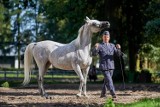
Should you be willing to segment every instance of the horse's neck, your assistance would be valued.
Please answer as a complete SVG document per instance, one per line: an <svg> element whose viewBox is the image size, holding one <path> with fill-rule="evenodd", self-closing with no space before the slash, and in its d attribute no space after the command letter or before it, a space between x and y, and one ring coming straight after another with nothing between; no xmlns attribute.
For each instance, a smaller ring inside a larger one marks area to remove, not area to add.
<svg viewBox="0 0 160 107"><path fill-rule="evenodd" d="M88 26L89 25L83 25L80 29L79 34L77 38L77 44L78 42L77 46L78 48L85 51L85 52L89 52L91 47L91 40L92 34Z"/></svg>

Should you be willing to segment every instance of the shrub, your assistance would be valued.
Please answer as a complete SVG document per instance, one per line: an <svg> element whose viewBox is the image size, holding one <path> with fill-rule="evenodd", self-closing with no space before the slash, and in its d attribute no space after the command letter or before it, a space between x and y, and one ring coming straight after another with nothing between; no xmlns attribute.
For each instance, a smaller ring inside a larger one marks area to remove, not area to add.
<svg viewBox="0 0 160 107"><path fill-rule="evenodd" d="M115 107L115 105L112 99L110 98L109 97L106 101L106 102L104 106L105 107Z"/></svg>
<svg viewBox="0 0 160 107"><path fill-rule="evenodd" d="M4 83L0 85L3 87L9 88L9 83L8 82L4 82Z"/></svg>

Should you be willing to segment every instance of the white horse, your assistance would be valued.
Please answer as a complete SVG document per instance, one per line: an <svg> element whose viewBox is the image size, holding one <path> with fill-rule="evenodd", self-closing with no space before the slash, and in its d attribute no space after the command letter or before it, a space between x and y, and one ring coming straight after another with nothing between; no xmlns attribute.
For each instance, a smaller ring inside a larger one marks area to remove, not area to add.
<svg viewBox="0 0 160 107"><path fill-rule="evenodd" d="M48 98L48 96L45 91L43 85L43 79L44 75L48 68L51 64L55 67L60 69L69 70L73 70L76 72L80 79L79 93L76 95L80 97L83 93L85 97L86 95L87 97L86 91L86 87L87 77L90 65L92 61L92 57L90 55L91 43L91 39L93 35L93 33L96 33L100 31L105 28L110 26L110 23L107 21L90 20L87 16L86 18L86 23L80 28L78 33L78 37L70 43L66 44L63 44L48 40L35 43L30 43L27 47L25 51L24 58L24 78L23 85L24 85L28 84L30 80L31 64L33 58L33 56L35 60L39 70L39 73L38 82L40 94L45 97Z"/></svg>

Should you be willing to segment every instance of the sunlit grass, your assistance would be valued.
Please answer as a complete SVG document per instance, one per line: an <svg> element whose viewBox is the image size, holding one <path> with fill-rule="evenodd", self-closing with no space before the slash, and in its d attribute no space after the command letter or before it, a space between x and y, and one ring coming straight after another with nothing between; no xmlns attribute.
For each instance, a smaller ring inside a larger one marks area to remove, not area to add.
<svg viewBox="0 0 160 107"><path fill-rule="evenodd" d="M150 99L144 98L146 99L139 100L138 102L127 104L116 104L116 107L160 107L160 98Z"/></svg>
<svg viewBox="0 0 160 107"><path fill-rule="evenodd" d="M105 100L107 101L106 102L103 107L160 107L160 98L148 99L149 98L142 99L136 102L127 104L121 104L115 103L109 98Z"/></svg>
<svg viewBox="0 0 160 107"><path fill-rule="evenodd" d="M53 78L51 77L56 78L80 78L75 74L76 75L70 74L72 75L68 74L54 74L56 75L52 74L54 75L48 74L47 74L43 77L48 78ZM13 74L7 73L6 76L7 78L14 78L18 77L19 78L24 78L24 74L20 73L19 74L15 73ZM31 75L32 78L36 78L38 76L36 74L32 75L34 74ZM99 78L103 78L103 75L100 74L96 76ZM4 74L0 74L0 78L4 78L5 76Z"/></svg>

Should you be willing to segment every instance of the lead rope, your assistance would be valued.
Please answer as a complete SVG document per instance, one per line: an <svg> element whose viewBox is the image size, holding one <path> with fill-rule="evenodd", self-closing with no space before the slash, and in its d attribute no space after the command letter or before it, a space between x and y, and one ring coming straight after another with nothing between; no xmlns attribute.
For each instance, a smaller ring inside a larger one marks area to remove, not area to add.
<svg viewBox="0 0 160 107"><path fill-rule="evenodd" d="M123 84L123 89L125 90L126 89L125 84L124 71L122 67L121 57L119 56L120 63L120 67L122 72Z"/></svg>

